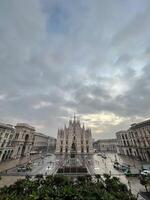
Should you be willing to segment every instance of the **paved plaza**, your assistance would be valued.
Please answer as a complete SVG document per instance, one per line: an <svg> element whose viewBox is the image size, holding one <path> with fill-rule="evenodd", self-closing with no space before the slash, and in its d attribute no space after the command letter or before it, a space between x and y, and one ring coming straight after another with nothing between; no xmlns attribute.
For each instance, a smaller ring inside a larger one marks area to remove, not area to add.
<svg viewBox="0 0 150 200"><path fill-rule="evenodd" d="M141 191L145 191L145 188L141 185L139 180L138 177L127 177L121 172L115 169L114 170L113 164L116 159L117 159L119 163L124 164L122 163L128 164L139 169L141 168L141 163L138 161L134 161L131 159L124 157L124 158L114 154L106 154L107 158L105 159L96 154L94 155L93 156L93 160L88 160L89 163L92 162L92 166L93 170L94 173L103 175L105 173L113 175L111 176L116 176L120 178L121 182L125 183L126 184L131 188L132 192L136 195ZM54 156L56 155L52 155L44 158L40 158L33 161L33 164L32 171L26 172L19 172L17 171L17 167L15 167L9 170L7 170L7 175L6 173L7 179L6 177L1 180L1 184L0 185L1 187L6 184L8 184L9 176L11 180L11 183L16 180L14 177L24 177L28 175L34 176L38 174L49 175L55 174L57 170L60 163L60 161Z"/></svg>
<svg viewBox="0 0 150 200"><path fill-rule="evenodd" d="M121 172L117 170L113 167L113 164L117 157L118 162L122 164L128 164L133 167L137 167L135 168L140 169L141 167L141 163L138 161L134 161L131 159L125 157L121 157L117 155L113 154L107 154L107 159L104 159L100 156L94 155L95 169L95 173L100 174L102 174L101 175L105 173L110 174L119 178L120 178L121 182L122 182L129 186L127 187L131 187L131 189L132 193L136 195L141 191L145 191L145 188L141 185L138 177L127 177Z"/></svg>

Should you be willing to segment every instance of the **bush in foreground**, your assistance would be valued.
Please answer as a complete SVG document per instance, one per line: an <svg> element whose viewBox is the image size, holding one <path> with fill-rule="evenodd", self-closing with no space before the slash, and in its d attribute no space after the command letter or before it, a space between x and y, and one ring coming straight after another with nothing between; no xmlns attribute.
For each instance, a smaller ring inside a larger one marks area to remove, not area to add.
<svg viewBox="0 0 150 200"><path fill-rule="evenodd" d="M4 187L0 189L0 200L57 200L134 200L136 199L131 193L128 189L127 186L121 183L118 178L114 177L110 177L110 176L105 174L103 179L100 175L95 175L95 177L87 176L79 177L75 179L69 177L61 176L47 176L45 179L41 177L36 177L34 181L28 178L24 180L19 180L14 184L8 187Z"/></svg>

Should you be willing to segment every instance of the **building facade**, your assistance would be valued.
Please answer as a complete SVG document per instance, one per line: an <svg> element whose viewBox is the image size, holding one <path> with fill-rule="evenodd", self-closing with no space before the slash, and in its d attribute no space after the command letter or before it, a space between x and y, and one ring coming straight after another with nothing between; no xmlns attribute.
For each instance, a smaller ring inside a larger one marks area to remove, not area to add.
<svg viewBox="0 0 150 200"><path fill-rule="evenodd" d="M31 150L33 146L33 141L35 132L35 128L25 123L17 123L17 125L15 127L15 131L16 131L14 140L13 141L13 147L14 149L13 154L13 158L18 158L30 155Z"/></svg>
<svg viewBox="0 0 150 200"><path fill-rule="evenodd" d="M98 140L93 143L93 145L94 149L98 152L117 152L117 139L100 139L102 140Z"/></svg>
<svg viewBox="0 0 150 200"><path fill-rule="evenodd" d="M56 149L56 138L49 136L48 137L48 147L47 152L54 153Z"/></svg>
<svg viewBox="0 0 150 200"><path fill-rule="evenodd" d="M15 135L15 131L12 125L8 124L0 123L0 162L8 160L12 158L13 152L12 141Z"/></svg>
<svg viewBox="0 0 150 200"><path fill-rule="evenodd" d="M124 131L120 131L116 133L117 139L117 153L120 154L133 157L140 160L150 162L150 120L147 120L142 122L133 124L131 126L128 130Z"/></svg>
<svg viewBox="0 0 150 200"><path fill-rule="evenodd" d="M64 129L60 129L58 130L56 148L56 154L71 154L72 150L73 151L77 154L92 154L93 152L92 137L91 130L89 129L85 129L84 125L81 127L80 121L78 120L74 117L74 120L70 120L69 122L69 126L67 128L65 125Z"/></svg>
<svg viewBox="0 0 150 200"><path fill-rule="evenodd" d="M35 132L33 138L33 142L32 151L30 152L39 153L45 153L47 152L48 144L48 136L44 135L45 134Z"/></svg>

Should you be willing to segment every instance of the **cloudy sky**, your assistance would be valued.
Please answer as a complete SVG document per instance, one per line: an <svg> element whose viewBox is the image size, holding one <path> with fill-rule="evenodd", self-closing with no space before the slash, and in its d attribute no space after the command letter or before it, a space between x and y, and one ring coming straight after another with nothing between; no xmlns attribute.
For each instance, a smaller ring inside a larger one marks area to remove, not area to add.
<svg viewBox="0 0 150 200"><path fill-rule="evenodd" d="M150 0L44 0L0 0L0 121L8 123L25 122L36 127L37 130L52 136L56 136L58 128L61 128L75 112L80 119L87 126L91 127L94 138L104 138L115 137L115 132L121 129L127 129L131 123L140 121L150 117Z"/></svg>

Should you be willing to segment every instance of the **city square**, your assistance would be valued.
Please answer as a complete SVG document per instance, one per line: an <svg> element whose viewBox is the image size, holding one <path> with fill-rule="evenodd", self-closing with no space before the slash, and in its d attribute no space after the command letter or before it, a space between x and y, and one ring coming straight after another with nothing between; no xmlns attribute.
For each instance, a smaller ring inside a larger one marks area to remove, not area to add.
<svg viewBox="0 0 150 200"><path fill-rule="evenodd" d="M0 200L137 200L150 200L150 41L150 0L43 0L0 0L0 7Z"/></svg>
<svg viewBox="0 0 150 200"><path fill-rule="evenodd" d="M102 158L103 157L96 155L98 154L93 155L93 164L94 162L93 169L93 175L95 174L99 174L103 177L103 174L111 174L112 176L119 177L120 181L128 185L133 193L133 194L137 195L140 191L145 191L145 188L140 183L139 177L127 177L121 172L115 169L113 166L114 163L116 158L116 154L110 153L106 153L106 159ZM27 172L19 172L17 171L18 167L13 168L9 170L7 170L7 175L5 176L11 177L16 176L24 177L28 175L33 177L37 175L37 174L41 174L44 176L50 175L54 175L56 174L56 170L59 164L59 162L54 154L50 155L52 156L49 156L35 160L32 164L32 170ZM138 161L134 161L125 157L117 156L117 160L121 163L128 164L130 164L130 166L136 166L136 168L140 169L142 164ZM75 174L70 174L70 176L75 176ZM3 185L5 185L5 181L3 181Z"/></svg>
<svg viewBox="0 0 150 200"><path fill-rule="evenodd" d="M26 124L17 124L16 135L12 141L13 146L8 148L12 148L11 152L15 159L7 158L6 153L1 154L2 161L5 157L5 162L2 162L0 166L0 170L2 178L0 185L0 187L13 184L19 179L29 179L33 180L37 177L58 176L64 176L71 177L75 180L77 177L90 176L94 180L96 176L105 177L105 175L112 177L117 177L120 182L126 185L129 190L136 197L140 200L140 194L148 191L148 185L146 186L141 184L141 174L146 165L148 170L150 169L149 158L149 154L143 154L143 151L139 149L138 144L136 149L141 153L141 158L136 152L134 155L135 147L133 149L133 154L130 155L132 146L126 147L133 139L127 137L131 132L131 128L123 132L124 136L121 131L116 133L117 139L109 139L93 141L91 129L82 125L79 119L74 115L73 119L68 121L68 125L64 125L64 129L58 129L57 138L48 137L40 133L36 133L34 128ZM149 134L149 121L140 122L140 127L147 131L143 133ZM2 131L6 129L15 131L11 126L11 130L8 125L1 124ZM146 145L150 141L148 136L148 140L144 140ZM139 127L139 123L133 127ZM24 141L19 139L24 137ZM9 132L10 136L13 132ZM134 138L134 140L134 146L136 143ZM30 149L31 143L33 145ZM144 126L148 127L147 130ZM135 139L139 142L138 138ZM30 137L33 138L31 141ZM144 150L144 152L149 152ZM117 135L121 133L121 135Z"/></svg>

